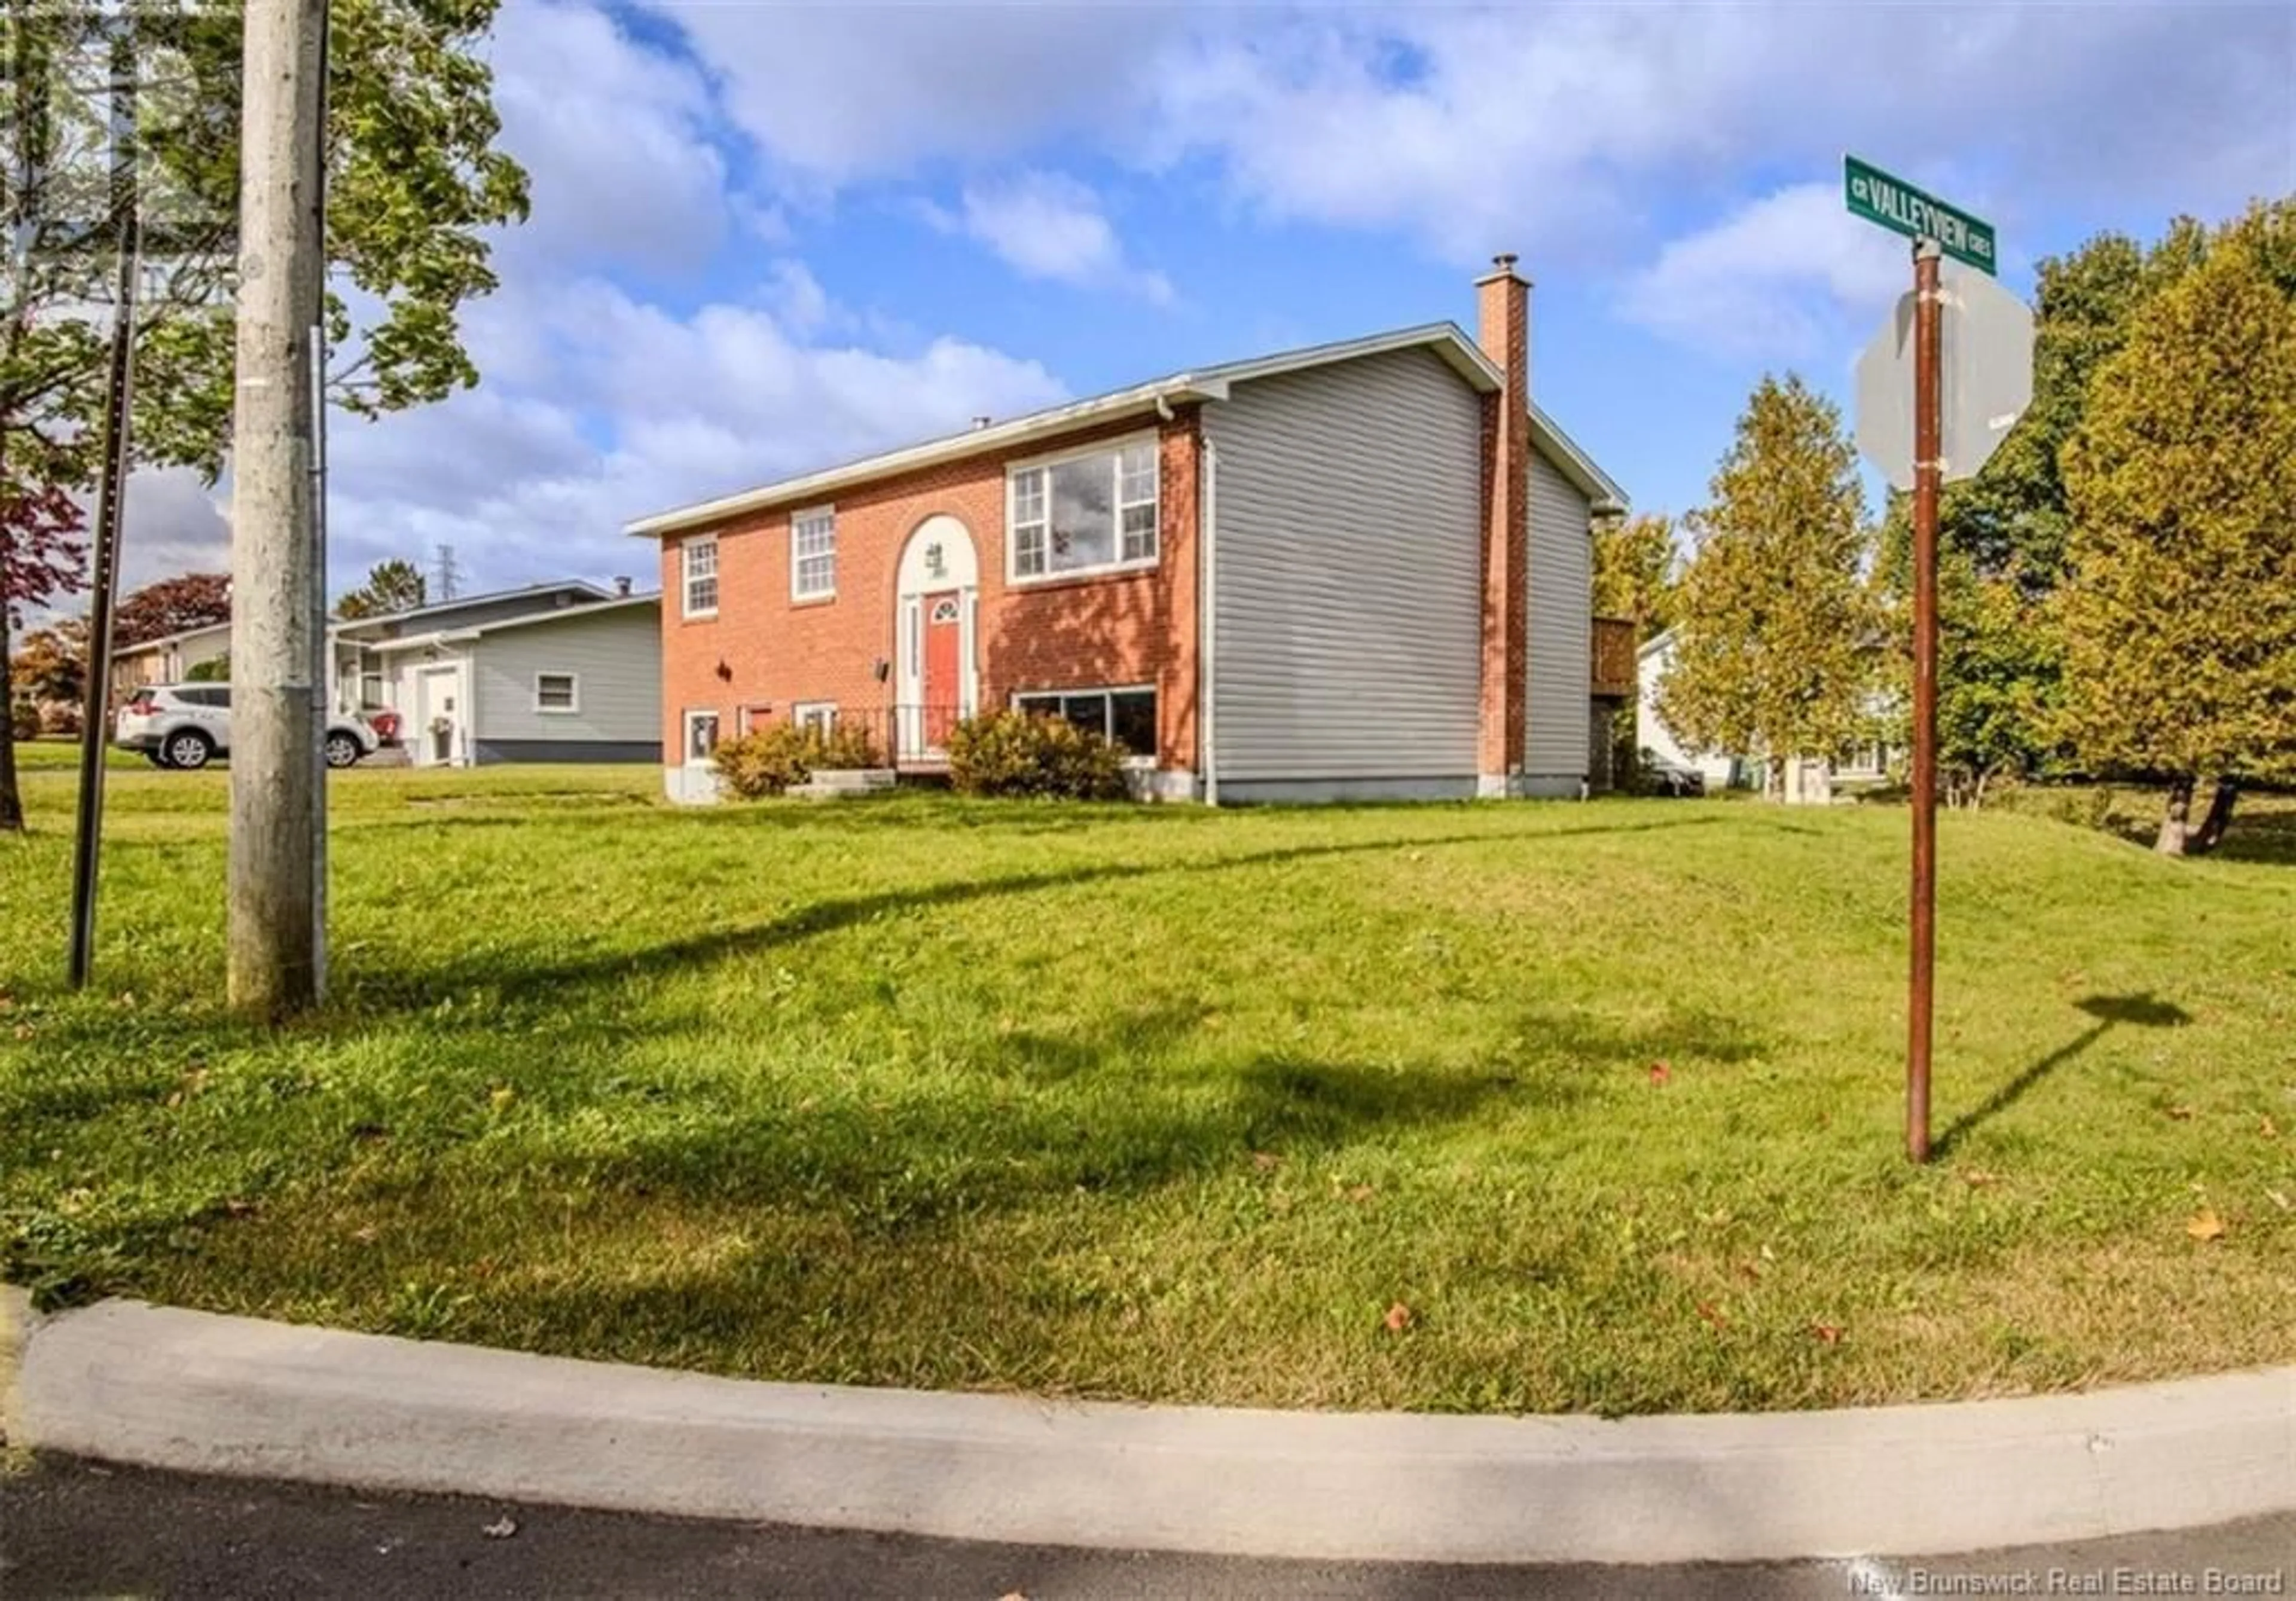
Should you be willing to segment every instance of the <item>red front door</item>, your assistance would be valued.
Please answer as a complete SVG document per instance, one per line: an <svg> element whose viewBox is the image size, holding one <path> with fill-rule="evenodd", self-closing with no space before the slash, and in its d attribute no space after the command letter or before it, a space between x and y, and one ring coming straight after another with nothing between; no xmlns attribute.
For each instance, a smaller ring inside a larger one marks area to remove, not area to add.
<svg viewBox="0 0 2296 1601"><path fill-rule="evenodd" d="M924 743L928 749L939 750L945 745L947 733L958 718L961 690L961 601L956 593L924 596L922 603L925 612L922 694Z"/></svg>

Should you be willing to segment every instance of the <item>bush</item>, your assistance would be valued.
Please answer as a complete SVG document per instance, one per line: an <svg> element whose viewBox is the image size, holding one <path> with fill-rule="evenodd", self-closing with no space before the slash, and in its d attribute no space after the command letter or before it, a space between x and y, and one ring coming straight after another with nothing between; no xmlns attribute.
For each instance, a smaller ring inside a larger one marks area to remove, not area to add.
<svg viewBox="0 0 2296 1601"><path fill-rule="evenodd" d="M817 728L783 721L717 746L712 761L726 789L739 798L754 799L782 794L789 788L807 783L815 771L874 768L880 765L879 752L865 728L839 724L825 735Z"/></svg>
<svg viewBox="0 0 2296 1601"><path fill-rule="evenodd" d="M30 701L19 699L12 702L10 708L10 718L12 737L18 742L27 742L37 738L42 731L41 717L38 709Z"/></svg>
<svg viewBox="0 0 2296 1601"><path fill-rule="evenodd" d="M1084 800L1119 800L1127 795L1123 749L1103 736L1057 718L1001 710L963 720L952 729L947 741L952 785L960 793L981 796L1023 796Z"/></svg>
<svg viewBox="0 0 2296 1601"><path fill-rule="evenodd" d="M53 701L44 703L38 710L37 721L40 731L50 735L62 737L78 737L82 731L83 724L82 708L78 703L68 701Z"/></svg>

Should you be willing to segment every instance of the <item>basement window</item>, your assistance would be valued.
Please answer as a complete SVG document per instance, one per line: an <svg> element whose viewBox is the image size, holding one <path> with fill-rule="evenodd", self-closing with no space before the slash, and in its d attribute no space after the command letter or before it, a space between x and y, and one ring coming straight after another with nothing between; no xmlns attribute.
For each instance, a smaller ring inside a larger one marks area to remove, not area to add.
<svg viewBox="0 0 2296 1601"><path fill-rule="evenodd" d="M1139 687L1050 692L1029 692L1014 695L1015 708L1030 715L1056 716L1115 743L1133 757L1153 760L1157 751L1157 697L1153 688Z"/></svg>

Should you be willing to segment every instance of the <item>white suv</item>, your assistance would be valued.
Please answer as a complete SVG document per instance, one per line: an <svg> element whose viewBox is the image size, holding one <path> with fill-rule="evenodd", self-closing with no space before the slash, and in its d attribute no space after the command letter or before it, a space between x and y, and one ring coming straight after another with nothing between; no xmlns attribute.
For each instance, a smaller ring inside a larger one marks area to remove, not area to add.
<svg viewBox="0 0 2296 1601"><path fill-rule="evenodd" d="M230 750L230 686L223 683L140 687L117 714L112 742L122 748L142 751L156 767L198 769ZM327 767L347 768L377 750L381 739L363 717L336 712L328 722L323 747Z"/></svg>

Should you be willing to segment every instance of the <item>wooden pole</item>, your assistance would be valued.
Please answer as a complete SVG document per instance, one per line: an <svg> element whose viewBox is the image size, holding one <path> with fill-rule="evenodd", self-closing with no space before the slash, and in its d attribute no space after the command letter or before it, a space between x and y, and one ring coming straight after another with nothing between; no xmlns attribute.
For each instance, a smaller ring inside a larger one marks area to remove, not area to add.
<svg viewBox="0 0 2296 1601"><path fill-rule="evenodd" d="M245 0L234 456L231 809L227 887L227 995L235 1011L274 1021L316 1002L322 969L316 837L324 817L318 747L326 686L314 489L316 406L312 333L320 317L323 264L319 156L324 0Z"/></svg>
<svg viewBox="0 0 2296 1601"><path fill-rule="evenodd" d="M1940 247L1936 240L1915 242L1914 567L1913 751L1911 780L1913 816L1906 1130L1908 1156L1916 1163L1927 1162L1930 1153L1930 1104L1933 1000L1936 800L1937 593L1939 498L1942 476Z"/></svg>

